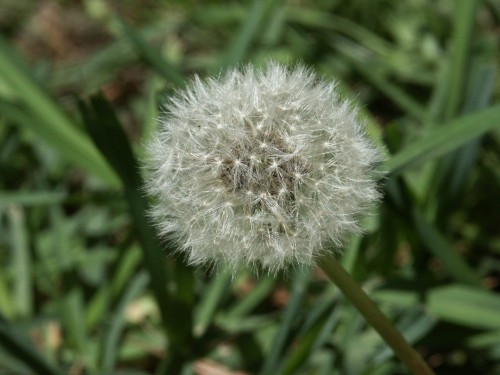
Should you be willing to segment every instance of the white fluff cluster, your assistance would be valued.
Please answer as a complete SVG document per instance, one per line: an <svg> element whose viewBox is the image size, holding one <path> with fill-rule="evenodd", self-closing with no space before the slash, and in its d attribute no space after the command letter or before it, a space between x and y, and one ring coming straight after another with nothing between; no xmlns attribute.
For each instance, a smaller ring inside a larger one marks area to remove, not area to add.
<svg viewBox="0 0 500 375"><path fill-rule="evenodd" d="M333 246L340 247L349 234L359 231L358 219L378 197L374 179L371 172L373 164L380 160L380 154L367 137L355 111L349 103L340 99L334 84L319 81L314 73L301 66L290 69L272 61L261 71L249 66L241 70L232 70L220 77L203 82L197 79L165 105L166 113L154 138L149 144L146 165L149 172L146 187L148 194L156 199L152 213L161 234L173 238L192 264L227 265L232 267L255 266L273 272L292 265L311 265L320 253Z"/></svg>

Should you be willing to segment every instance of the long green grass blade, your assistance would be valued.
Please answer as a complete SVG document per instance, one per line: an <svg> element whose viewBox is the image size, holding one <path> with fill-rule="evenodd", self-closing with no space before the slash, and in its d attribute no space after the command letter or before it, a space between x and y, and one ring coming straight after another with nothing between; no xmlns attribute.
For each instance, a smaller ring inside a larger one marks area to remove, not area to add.
<svg viewBox="0 0 500 375"><path fill-rule="evenodd" d="M8 84L10 89L16 94L16 100L20 102L22 106L16 105L5 100L0 100L0 110L3 115L34 133L61 153L64 157L93 174L112 186L116 186L117 180L115 175L86 136L77 129L74 122L39 84L29 71L16 53L0 34L0 77Z"/></svg>
<svg viewBox="0 0 500 375"><path fill-rule="evenodd" d="M474 168L480 155L482 141L481 136L447 155L436 167L435 176L432 180L431 188L427 189L429 198L428 203L437 205L437 222L445 222L448 215L455 210L456 202L461 200L464 195L464 190ZM472 61L462 112L469 113L487 108L491 101L494 90L496 79L496 63L492 62L493 56L487 56L488 63L484 63L485 56L479 56ZM491 54L490 50L487 54Z"/></svg>
<svg viewBox="0 0 500 375"><path fill-rule="evenodd" d="M0 345L8 352L33 370L36 374L57 375L62 375L63 371L58 369L51 364L34 349L32 345L26 342L25 338L13 329L11 324L0 314Z"/></svg>
<svg viewBox="0 0 500 375"><path fill-rule="evenodd" d="M193 349L192 344L192 306L186 303L185 295L176 295L167 292L168 275L172 278L177 278L174 267L167 268L167 261L162 253L161 247L147 216L147 203L142 190L142 179L139 173L138 165L126 136L122 129L113 109L101 95L91 97L89 104L80 101L79 105L86 126L93 140L120 177L122 181L126 197L141 246L146 267L151 277L151 286L159 307L172 349L181 353L183 357L188 357ZM175 285L173 289L179 291L186 286ZM183 269L179 272L187 272Z"/></svg>
<svg viewBox="0 0 500 375"><path fill-rule="evenodd" d="M141 259L141 254L139 248L135 246L133 246L125 250L120 249L120 255L111 282L99 289L95 296L90 301L86 310L86 320L87 329L93 329L99 322L102 317L107 311L110 305L126 286L131 278L133 277L133 274Z"/></svg>
<svg viewBox="0 0 500 375"><path fill-rule="evenodd" d="M4 274L0 275L0 304L3 314L8 318L12 318L16 315L15 306L12 302L13 298L11 291L10 284L7 276L4 272Z"/></svg>
<svg viewBox="0 0 500 375"><path fill-rule="evenodd" d="M348 36L363 45L375 51L382 56L386 56L390 55L394 48L388 41L359 24L341 16L329 14L329 13L312 9L295 7L287 9L287 17L290 21L298 23L306 26L319 28L342 33Z"/></svg>
<svg viewBox="0 0 500 375"><path fill-rule="evenodd" d="M125 326L125 310L130 302L140 294L146 287L149 281L148 273L142 272L130 280L125 292L113 313L106 332L103 339L101 354L101 364L100 368L103 373L109 373L113 370L115 366L119 348L120 338Z"/></svg>
<svg viewBox="0 0 500 375"><path fill-rule="evenodd" d="M239 301L226 312L225 316L235 319L240 318L248 314L262 302L272 291L276 283L276 279L270 276L261 278L257 284L247 296Z"/></svg>
<svg viewBox="0 0 500 375"><path fill-rule="evenodd" d="M0 207L12 204L26 206L47 205L61 203L67 198L67 194L63 192L41 191L0 191Z"/></svg>
<svg viewBox="0 0 500 375"><path fill-rule="evenodd" d="M212 321L218 306L221 301L226 294L229 288L232 275L229 271L225 271L214 277L203 296L202 300L199 304L198 309L195 315L195 320L194 330L195 334L199 336L203 334Z"/></svg>
<svg viewBox="0 0 500 375"><path fill-rule="evenodd" d="M472 1L459 1L455 2L455 21L451 55L449 59L449 79L447 80L448 86L448 100L444 109L444 119L449 120L457 113L464 98L466 79L467 81L467 69L471 55L471 45L473 34L473 29L476 19L477 11L482 1L480 0Z"/></svg>
<svg viewBox="0 0 500 375"><path fill-rule="evenodd" d="M438 230L428 222L418 210L414 210L414 223L422 241L425 243L429 251L435 256L442 261L445 266L447 271L453 276L455 280L459 281L465 284L476 286L481 286L481 281L479 276L472 267L465 262L462 256L455 251L453 247L444 236L440 234Z"/></svg>
<svg viewBox="0 0 500 375"><path fill-rule="evenodd" d="M282 360L282 355L285 348L286 340L291 332L293 322L300 308L304 297L305 289L309 279L309 274L299 270L294 276L290 300L284 313L283 319L274 338L272 345L261 370L259 374L262 375L268 375L275 374L279 367Z"/></svg>
<svg viewBox="0 0 500 375"><path fill-rule="evenodd" d="M222 65L225 66L233 66L243 61L250 47L252 42L256 36L263 21L271 8L279 0L254 0L250 9L239 31L235 36L228 49Z"/></svg>
<svg viewBox="0 0 500 375"><path fill-rule="evenodd" d="M417 140L382 164L380 169L394 175L400 173L406 169L440 157L491 130L500 127L500 106L498 105L488 109L456 119L442 126L432 130L419 140Z"/></svg>
<svg viewBox="0 0 500 375"><path fill-rule="evenodd" d="M117 18L117 22L122 32L126 39L134 48L137 52L154 70L176 86L183 86L185 81L183 74L178 69L174 64L165 59L158 51L151 46L143 39L142 35L126 23L123 19Z"/></svg>
<svg viewBox="0 0 500 375"><path fill-rule="evenodd" d="M409 114L419 121L424 122L426 118L426 111L425 107L412 97L404 90L402 89L378 72L373 71L370 66L364 65L351 58L347 53L343 53L344 57L347 58L360 73L379 90L397 105L407 113Z"/></svg>
<svg viewBox="0 0 500 375"><path fill-rule="evenodd" d="M443 320L469 327L483 329L500 329L500 297L495 293L481 289L455 284L433 289L429 294L427 307L431 313Z"/></svg>
<svg viewBox="0 0 500 375"><path fill-rule="evenodd" d="M17 206L11 205L6 212L9 219L11 228L12 262L14 281L14 290L13 297L17 315L22 318L26 318L30 316L33 310L33 295L31 271L31 263L32 263L28 241L28 235L24 211Z"/></svg>
<svg viewBox="0 0 500 375"><path fill-rule="evenodd" d="M53 250L53 255L56 260L55 268L60 284L57 288L57 296L56 303L65 331L67 340L76 350L82 356L87 355L89 342L88 335L84 322L84 315L85 307L83 286L80 284L75 271L76 255L73 244L70 237L73 233L70 227L70 223L65 222L65 218L60 207L51 207L50 212L51 223L53 229L51 233L51 243Z"/></svg>
<svg viewBox="0 0 500 375"><path fill-rule="evenodd" d="M398 186L390 182L387 185L387 191L389 196L398 207L407 217L407 219L415 229L416 233L429 252L442 261L447 271L457 281L468 285L477 286L481 286L480 276L463 258L454 248L447 238L442 235L436 227L432 225L419 208L413 203L407 187L401 182Z"/></svg>
<svg viewBox="0 0 500 375"><path fill-rule="evenodd" d="M340 313L340 309L333 308L331 300L327 304L322 304L318 302L311 312L311 316L317 311L319 312L309 325L305 325L302 334L297 340L297 344L287 356L280 374L285 375L290 375L294 373L306 362L310 355L320 348L327 340L332 333L333 327L338 321Z"/></svg>

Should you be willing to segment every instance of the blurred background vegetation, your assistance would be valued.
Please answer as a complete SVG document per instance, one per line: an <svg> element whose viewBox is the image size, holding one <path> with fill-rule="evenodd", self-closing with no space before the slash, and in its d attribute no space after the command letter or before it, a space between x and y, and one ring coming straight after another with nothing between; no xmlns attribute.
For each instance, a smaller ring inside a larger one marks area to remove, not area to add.
<svg viewBox="0 0 500 375"><path fill-rule="evenodd" d="M438 374L500 374L500 120L498 68L499 58L500 2L496 0L299 0L207 1L4 0L0 2L0 374L197 374L201 375L286 374L390 375L406 373L383 342L319 270L296 270L274 277L243 272L234 278L227 274L210 275L187 266L156 238L144 215L147 204L141 189L141 145L155 127L159 103L196 73L205 76L248 61L260 65L270 58L291 63L302 61L326 79L337 79L343 94L356 100L373 133L388 149L387 177L382 180L383 202L366 224L366 233L345 249L343 263Z"/></svg>

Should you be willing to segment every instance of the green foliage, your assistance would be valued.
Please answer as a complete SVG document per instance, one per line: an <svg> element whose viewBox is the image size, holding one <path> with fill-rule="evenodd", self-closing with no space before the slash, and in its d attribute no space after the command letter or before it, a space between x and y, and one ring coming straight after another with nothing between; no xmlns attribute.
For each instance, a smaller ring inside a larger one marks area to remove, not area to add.
<svg viewBox="0 0 500 375"><path fill-rule="evenodd" d="M497 76L499 9L494 1L349 1L345 0L303 1L270 0L185 2L43 1L39 8L9 0L2 4L0 34L0 374L199 374L211 367L254 374L402 374L406 373L383 342L318 270L294 270L278 277L221 272L217 274L188 268L169 243L160 243L149 221L139 162L143 142L149 135L162 101L195 73L204 76L249 61L259 66L268 58L293 63L301 60L327 78L339 79L344 96L355 98L371 128L388 149L388 160L378 167L387 174L381 178L384 200L366 224L366 232L345 249L344 264L439 374L497 374L500 370L500 297L498 293L500 241L498 213L500 209L500 108Z"/></svg>

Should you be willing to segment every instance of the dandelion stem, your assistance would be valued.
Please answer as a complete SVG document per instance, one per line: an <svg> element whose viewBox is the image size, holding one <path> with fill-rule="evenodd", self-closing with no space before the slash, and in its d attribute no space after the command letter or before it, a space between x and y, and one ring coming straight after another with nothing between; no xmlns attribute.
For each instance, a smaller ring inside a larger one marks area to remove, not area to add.
<svg viewBox="0 0 500 375"><path fill-rule="evenodd" d="M372 301L369 297L358 285L351 276L332 255L326 255L318 263L329 278L343 293L348 300L352 303L365 318L370 325L376 330L401 360L407 367L413 375L434 375L434 373L427 364L421 357L408 343L390 321Z"/></svg>

